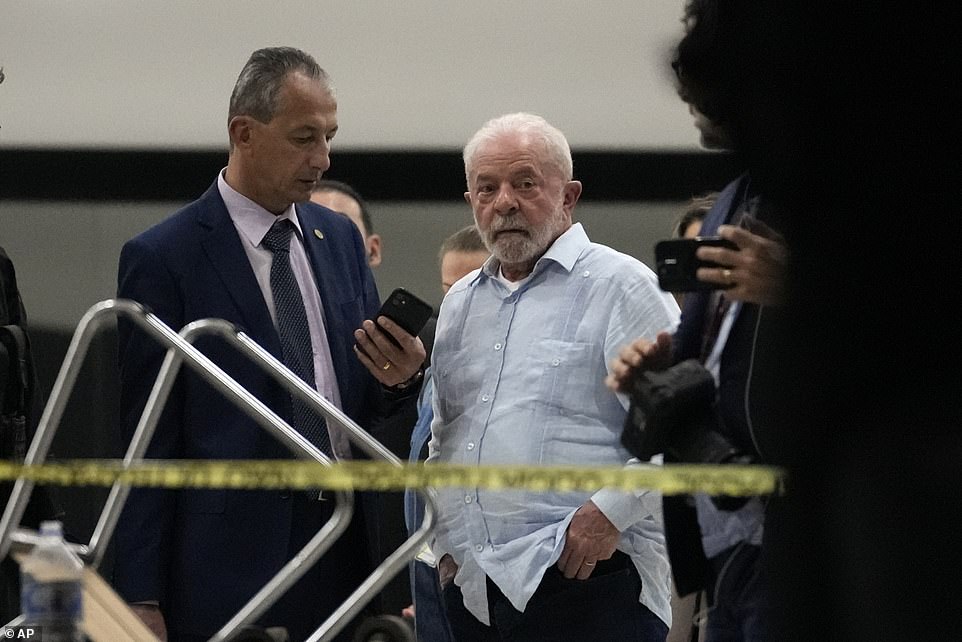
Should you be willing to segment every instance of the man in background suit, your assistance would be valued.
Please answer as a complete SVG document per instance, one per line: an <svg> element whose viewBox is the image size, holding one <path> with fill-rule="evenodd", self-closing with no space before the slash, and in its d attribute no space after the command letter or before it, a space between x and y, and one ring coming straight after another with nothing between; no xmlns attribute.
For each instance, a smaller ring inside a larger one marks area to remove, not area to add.
<svg viewBox="0 0 962 642"><path fill-rule="evenodd" d="M310 198L311 201L343 214L352 220L359 230L362 236L369 265L372 269L378 267L382 262L381 236L375 232L369 209L365 200L356 189L344 182L332 179L321 179L317 183Z"/></svg>
<svg viewBox="0 0 962 642"><path fill-rule="evenodd" d="M336 100L329 77L308 54L288 47L255 50L240 74L231 97L228 124L230 151L228 164L204 196L125 244L120 259L118 296L143 303L175 330L196 319L215 317L233 322L274 355L284 360L291 344L278 329L280 304L299 291L311 340L303 353L313 355L313 382L319 392L362 426L417 394L425 352L420 342L383 317L377 320L401 344L395 347L372 323L380 303L359 233L348 219L307 200L329 163L330 143L337 130ZM131 494L116 533L115 587L157 634L171 640L208 639L311 538L331 515L333 501L304 492L140 489ZM243 459L288 457L286 449L192 372L181 373L146 455L152 458ZM259 620L263 626L285 626L292 640L304 639L361 583L369 564L358 509L350 528L312 569ZM131 438L165 350L127 323L120 323L121 419L126 439ZM290 395L245 357L214 339L198 341L197 347L289 423L293 414ZM290 237L289 260L297 288L277 289L271 269L288 252L277 250L269 240L280 225ZM328 425L316 445L339 459L352 456L346 437Z"/></svg>

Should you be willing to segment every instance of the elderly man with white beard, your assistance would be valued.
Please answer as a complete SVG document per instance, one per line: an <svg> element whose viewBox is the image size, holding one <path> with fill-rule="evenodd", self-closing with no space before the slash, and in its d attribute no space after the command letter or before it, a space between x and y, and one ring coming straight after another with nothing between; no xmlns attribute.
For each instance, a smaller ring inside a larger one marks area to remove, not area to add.
<svg viewBox="0 0 962 642"><path fill-rule="evenodd" d="M655 274L641 262L589 240L582 226L571 221L583 185L574 179L571 152L563 133L538 116L518 112L488 121L465 145L466 199L492 258L452 286L440 308L433 362L436 384L429 462L469 465L637 465L619 441L629 400L605 387L608 366L620 348L640 334L651 337L678 324L678 308L672 297L659 289ZM440 513L433 553L438 557L449 618L457 640L636 640L664 642L670 622L670 584L658 494L650 491L624 492L601 488L593 492L490 491L476 487L439 490Z"/></svg>

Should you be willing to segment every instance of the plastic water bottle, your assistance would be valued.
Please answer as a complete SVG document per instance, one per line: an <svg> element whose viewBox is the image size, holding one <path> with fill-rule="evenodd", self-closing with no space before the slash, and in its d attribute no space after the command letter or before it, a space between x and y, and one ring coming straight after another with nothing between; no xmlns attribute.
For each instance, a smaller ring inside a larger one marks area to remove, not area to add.
<svg viewBox="0 0 962 642"><path fill-rule="evenodd" d="M39 542L21 563L21 607L25 625L40 628L44 642L78 642L85 639L81 630L82 612L82 590L83 562L67 545L63 538L62 525L60 521L43 521L41 525Z"/></svg>

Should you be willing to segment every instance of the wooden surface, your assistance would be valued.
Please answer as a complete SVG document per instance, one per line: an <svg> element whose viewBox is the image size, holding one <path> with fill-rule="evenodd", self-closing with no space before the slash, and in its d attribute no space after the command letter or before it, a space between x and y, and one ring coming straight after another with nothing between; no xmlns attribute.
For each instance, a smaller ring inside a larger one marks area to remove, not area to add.
<svg viewBox="0 0 962 642"><path fill-rule="evenodd" d="M159 642L157 638L130 609L127 605L95 571L85 567L84 572L83 605L83 630L93 642Z"/></svg>

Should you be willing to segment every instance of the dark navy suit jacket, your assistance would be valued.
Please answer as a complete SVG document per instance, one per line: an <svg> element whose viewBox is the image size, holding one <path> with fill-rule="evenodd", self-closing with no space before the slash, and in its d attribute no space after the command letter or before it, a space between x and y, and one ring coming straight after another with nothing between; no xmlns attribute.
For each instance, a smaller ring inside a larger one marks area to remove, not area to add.
<svg viewBox="0 0 962 642"><path fill-rule="evenodd" d="M699 358L705 322L712 294L710 289L686 293L680 323L673 337L673 347L674 361L678 362L690 358ZM719 226L729 222L742 203L743 193L748 179L746 175L742 175L727 185L719 194L714 204L705 217L699 232L700 236L715 236Z"/></svg>
<svg viewBox="0 0 962 642"><path fill-rule="evenodd" d="M766 454L774 447L768 427L778 425L777 408L770 402L777 398L774 388L782 378L778 377L780 355L772 338L779 335L784 313L776 306L767 308L762 320L758 305L746 303L742 306L723 349L720 362L718 401L718 414L724 434L743 452L753 454L757 462L764 463ZM701 543L701 534L695 511L686 496L665 496L663 502L667 546L678 593L684 595L705 587L709 569ZM701 358L702 344L712 300L711 290L686 293L680 323L673 337L673 362L693 358ZM716 235L720 225L730 223L749 195L749 177L745 173L725 187L704 219L700 233L703 237ZM776 214L767 208L759 208L755 215L778 228ZM755 344L764 346L765 350L754 350ZM747 394L750 379L751 395Z"/></svg>
<svg viewBox="0 0 962 642"><path fill-rule="evenodd" d="M707 587L709 568L702 546L701 533L694 508L688 496L666 495L662 498L667 548L677 591L681 596ZM712 298L712 291L686 292L680 323L673 336L673 361L677 363L686 359L700 357L705 324ZM699 232L700 236L714 236L720 224L728 223L741 204L747 176L743 175L728 184L719 194L714 205L706 215Z"/></svg>
<svg viewBox="0 0 962 642"><path fill-rule="evenodd" d="M168 629L207 636L220 628L288 559L292 504L289 493L272 491L179 490L136 489L130 495L113 541L116 553L114 586L127 601L159 600L165 611ZM125 244L120 257L118 297L140 302L176 330L199 318L222 318L234 323L280 360L281 356L279 337L240 240L215 183L202 197ZM359 234L350 219L312 203L295 205L324 309L326 330L344 412L363 426L387 408L379 385L353 354L353 331L378 311L379 299ZM290 452L184 365L148 451L148 457L214 459L289 458ZM119 326L122 428L126 442L130 440L164 354L163 348L124 321ZM197 347L282 417L289 418L289 396L248 359L216 338L198 340Z"/></svg>

